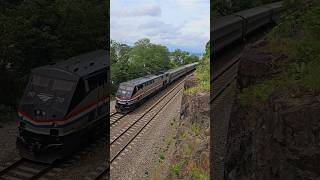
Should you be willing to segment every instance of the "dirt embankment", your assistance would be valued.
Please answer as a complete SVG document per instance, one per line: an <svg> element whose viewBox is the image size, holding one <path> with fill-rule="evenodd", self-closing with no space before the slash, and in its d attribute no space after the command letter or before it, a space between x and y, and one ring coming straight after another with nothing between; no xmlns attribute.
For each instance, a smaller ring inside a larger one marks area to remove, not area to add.
<svg viewBox="0 0 320 180"><path fill-rule="evenodd" d="M209 140L210 132L209 127L210 117L209 92L198 92L196 93L188 94L184 94L182 101L181 108L181 118L180 118L177 130L174 156L171 161L170 174L168 175L168 179L209 179ZM196 85L196 81L193 77L189 77L185 84L185 89L192 87Z"/></svg>
<svg viewBox="0 0 320 180"><path fill-rule="evenodd" d="M227 155L225 159L225 174L227 178L231 180L242 179L272 179L276 180L289 179L306 179L311 180L320 179L320 97L307 91L302 87L294 83L287 83L285 76L278 78L287 70L281 64L286 63L287 59L285 55L264 52L265 42L260 43L247 49L240 61L239 74L239 78L240 86L237 98L233 107L233 111L231 115L227 146ZM280 86L274 86L277 82Z"/></svg>

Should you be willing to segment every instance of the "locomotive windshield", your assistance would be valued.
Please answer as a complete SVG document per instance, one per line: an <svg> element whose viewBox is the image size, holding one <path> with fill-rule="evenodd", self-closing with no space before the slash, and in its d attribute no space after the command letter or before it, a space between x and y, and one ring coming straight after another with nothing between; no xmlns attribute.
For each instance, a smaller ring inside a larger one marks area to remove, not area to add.
<svg viewBox="0 0 320 180"><path fill-rule="evenodd" d="M61 80L54 80L52 88L52 90L68 91L71 91L73 87L74 83L69 81Z"/></svg>
<svg viewBox="0 0 320 180"><path fill-rule="evenodd" d="M117 96L124 97L131 97L131 96L133 89L132 87L120 86L117 92Z"/></svg>
<svg viewBox="0 0 320 180"><path fill-rule="evenodd" d="M29 84L21 101L21 105L33 105L37 106L42 109L46 107L54 108L57 111L61 112L65 112L68 107L73 94L73 90L76 86L76 82L66 80L56 79L54 77L50 77L39 75L34 74L31 78Z"/></svg>
<svg viewBox="0 0 320 180"><path fill-rule="evenodd" d="M34 75L32 78L32 85L43 87L48 87L50 82L50 79L48 78Z"/></svg>
<svg viewBox="0 0 320 180"><path fill-rule="evenodd" d="M47 88L53 91L71 91L74 85L74 83L70 81L54 79L51 79L46 77L34 75L32 78L32 86L39 86L37 87ZM50 85L51 83L52 81L52 85Z"/></svg>

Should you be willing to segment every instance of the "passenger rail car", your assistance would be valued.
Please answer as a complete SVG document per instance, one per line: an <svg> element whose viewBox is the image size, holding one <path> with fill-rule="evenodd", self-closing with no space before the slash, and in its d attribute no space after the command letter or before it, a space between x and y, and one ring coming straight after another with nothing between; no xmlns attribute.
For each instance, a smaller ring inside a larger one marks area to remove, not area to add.
<svg viewBox="0 0 320 180"><path fill-rule="evenodd" d="M282 10L282 2L277 2L253 8L235 13L235 14L217 18L214 18L212 23L213 27L211 33L213 44L211 52L213 55L217 53L231 44L236 42L239 40L244 40L251 33L269 24L276 22L280 19L280 13Z"/></svg>
<svg viewBox="0 0 320 180"><path fill-rule="evenodd" d="M195 69L198 63L193 63L181 67L163 72L156 75L149 75L144 77L131 80L120 84L116 96L116 105L115 105L117 112L125 113L131 111L141 104L149 97L153 95L161 89L165 87L179 78L184 75L185 75Z"/></svg>
<svg viewBox="0 0 320 180"><path fill-rule="evenodd" d="M30 79L18 109L19 119L19 132L16 143L22 157L35 161L51 163L68 155L88 140L90 136L98 126L100 127L106 123L105 119L109 112L109 97L107 76L109 76L109 68L108 51L103 50L99 50L71 58L66 61L33 69L31 73Z"/></svg>

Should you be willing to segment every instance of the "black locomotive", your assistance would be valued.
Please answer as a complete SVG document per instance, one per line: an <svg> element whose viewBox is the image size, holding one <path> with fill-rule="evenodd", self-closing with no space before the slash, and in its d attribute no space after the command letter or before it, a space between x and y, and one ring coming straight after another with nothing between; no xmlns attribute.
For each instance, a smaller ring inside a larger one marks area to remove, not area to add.
<svg viewBox="0 0 320 180"><path fill-rule="evenodd" d="M108 90L109 62L108 51L103 50L99 50L74 57L62 62L33 69L31 73L30 79L23 96L18 110L19 118L19 133L16 143L22 157L32 160L41 162L50 163L71 153L87 140L97 127L103 126L107 122L106 118L109 112L109 94Z"/></svg>

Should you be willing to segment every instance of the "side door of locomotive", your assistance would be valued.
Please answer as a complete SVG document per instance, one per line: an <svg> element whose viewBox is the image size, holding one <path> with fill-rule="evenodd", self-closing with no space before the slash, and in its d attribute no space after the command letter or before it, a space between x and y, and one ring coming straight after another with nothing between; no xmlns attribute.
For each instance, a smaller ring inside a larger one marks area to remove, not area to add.
<svg viewBox="0 0 320 180"><path fill-rule="evenodd" d="M107 108L108 100L107 75L107 70L105 70L100 74L98 76L98 83L97 104L96 110L97 112L97 117L101 117L106 116L109 109Z"/></svg>

